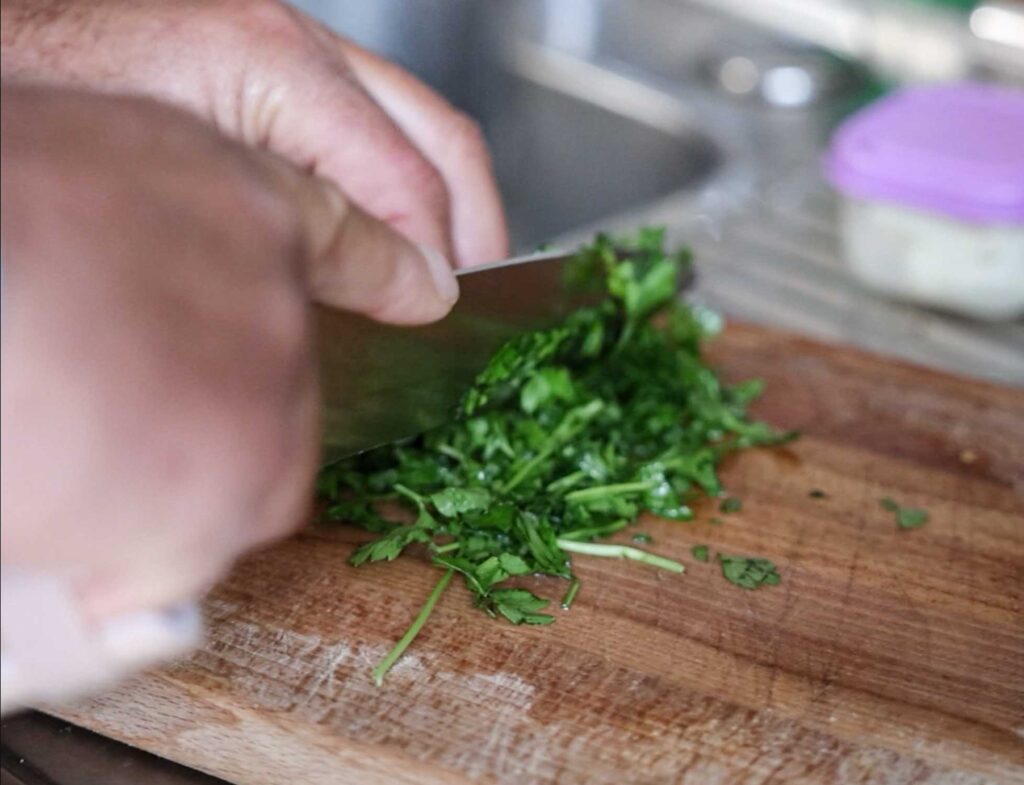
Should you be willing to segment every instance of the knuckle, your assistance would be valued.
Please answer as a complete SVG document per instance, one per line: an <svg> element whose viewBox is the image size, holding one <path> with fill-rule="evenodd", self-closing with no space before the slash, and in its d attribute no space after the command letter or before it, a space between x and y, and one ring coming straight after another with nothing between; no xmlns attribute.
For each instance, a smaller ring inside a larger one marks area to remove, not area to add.
<svg viewBox="0 0 1024 785"><path fill-rule="evenodd" d="M488 148L484 134L479 124L472 118L465 114L458 112L453 116L447 138L452 155L462 158L477 159L485 159L489 157Z"/></svg>
<svg viewBox="0 0 1024 785"><path fill-rule="evenodd" d="M443 178L438 169L417 151L411 150L398 158L396 166L401 178L401 182L405 183L408 190L420 200L434 206L447 206L448 192Z"/></svg>
<svg viewBox="0 0 1024 785"><path fill-rule="evenodd" d="M265 51L268 43L278 44L304 40L307 32L303 25L297 12L278 0L226 0L210 6L210 11L229 33L238 35L259 45L261 51Z"/></svg>

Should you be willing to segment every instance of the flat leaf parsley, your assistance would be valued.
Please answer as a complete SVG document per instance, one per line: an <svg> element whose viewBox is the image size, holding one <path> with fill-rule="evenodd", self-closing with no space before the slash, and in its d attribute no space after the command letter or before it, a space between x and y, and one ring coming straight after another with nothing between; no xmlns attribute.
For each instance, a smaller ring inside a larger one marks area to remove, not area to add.
<svg viewBox="0 0 1024 785"><path fill-rule="evenodd" d="M480 611L516 624L549 624L548 601L509 581L538 573L563 579L569 584L560 604L568 609L581 587L572 569L576 556L624 558L680 574L683 564L632 546L595 542L633 524L643 512L674 521L692 520L692 502L702 496L722 497L717 467L725 455L744 448L777 444L793 437L748 417L747 406L761 391L760 381L726 385L701 359L701 344L718 321L678 301L678 282L690 263L688 253L665 253L661 230L644 230L633 240L616 242L602 235L578 253L571 271L576 284L603 285L606 295L599 304L576 311L555 328L523 334L501 347L466 394L452 422L406 442L389 445L326 467L317 484L328 518L355 523L378 536L352 553L351 564L393 560L410 546L418 545L444 574L411 628L375 671L378 682L413 639L451 578L460 575ZM729 580L747 588L779 581L758 559L739 563L726 556L721 568ZM725 499L723 512L737 512L739 500ZM408 509L409 517L394 514L395 504Z"/></svg>

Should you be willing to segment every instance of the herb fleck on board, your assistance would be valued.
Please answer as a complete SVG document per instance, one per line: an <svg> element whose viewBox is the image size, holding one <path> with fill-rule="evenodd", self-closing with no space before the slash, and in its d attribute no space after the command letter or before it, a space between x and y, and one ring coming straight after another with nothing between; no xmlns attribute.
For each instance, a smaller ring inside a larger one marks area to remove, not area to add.
<svg viewBox="0 0 1024 785"><path fill-rule="evenodd" d="M720 502L719 509L722 513L729 514L735 513L742 510L742 500L736 497L727 497Z"/></svg>
<svg viewBox="0 0 1024 785"><path fill-rule="evenodd" d="M728 555L718 553L717 558L721 566L723 576L730 582L745 589L756 589L762 586L777 585L780 581L780 577L775 566L769 559Z"/></svg>
<svg viewBox="0 0 1024 785"><path fill-rule="evenodd" d="M928 512L922 509L902 506L890 498L887 497L880 500L880 506L887 511L894 513L898 528L903 529L913 529L918 528L927 523L930 517Z"/></svg>

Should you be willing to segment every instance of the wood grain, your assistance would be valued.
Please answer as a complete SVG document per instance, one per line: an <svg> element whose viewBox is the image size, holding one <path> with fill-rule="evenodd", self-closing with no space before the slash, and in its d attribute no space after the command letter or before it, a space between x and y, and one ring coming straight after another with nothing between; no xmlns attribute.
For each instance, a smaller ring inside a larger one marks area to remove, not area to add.
<svg viewBox="0 0 1024 785"><path fill-rule="evenodd" d="M353 570L344 561L360 534L345 527L318 527L244 561L208 600L209 642L187 662L145 675L101 698L55 711L74 722L238 783L676 783L967 783L1024 781L1024 394L755 328L733 327L714 346L712 358L728 377L764 376L769 385L757 413L780 426L801 428L805 437L784 450L750 451L732 460L724 472L730 491L744 498L743 511L715 527L708 503L693 524L643 520L658 552L688 562L687 575L675 576L628 563L577 559L583 587L576 605L549 628L518 628L488 620L470 607L464 589L454 583L420 638L379 690L369 680L370 669L407 625L439 573L415 558ZM725 582L714 564L694 563L688 552L698 542L724 552L766 556L778 563L780 586L747 592ZM932 520L922 529L901 532L877 501L885 496L929 510ZM562 585L538 579L536 589L556 598ZM815 487L828 493L822 500L807 496Z"/></svg>

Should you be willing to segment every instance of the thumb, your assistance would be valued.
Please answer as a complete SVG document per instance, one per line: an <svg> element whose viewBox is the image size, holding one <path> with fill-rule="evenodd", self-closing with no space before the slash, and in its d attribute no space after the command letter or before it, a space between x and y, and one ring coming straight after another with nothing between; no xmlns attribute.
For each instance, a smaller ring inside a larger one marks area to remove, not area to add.
<svg viewBox="0 0 1024 785"><path fill-rule="evenodd" d="M292 168L293 195L300 214L306 249L306 280L313 298L325 304L364 314L375 320L398 324L416 324L436 321L448 313L458 298L459 288L451 265L439 250L412 244L408 239L362 210L350 200L330 180L302 174Z"/></svg>

